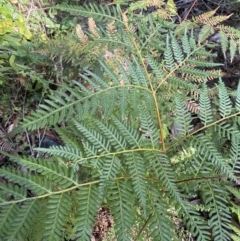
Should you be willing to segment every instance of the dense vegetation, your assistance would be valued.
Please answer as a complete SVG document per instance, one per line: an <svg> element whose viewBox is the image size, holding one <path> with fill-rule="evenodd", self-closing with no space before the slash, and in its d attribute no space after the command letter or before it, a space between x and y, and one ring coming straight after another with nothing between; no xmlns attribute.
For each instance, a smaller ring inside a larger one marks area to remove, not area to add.
<svg viewBox="0 0 240 241"><path fill-rule="evenodd" d="M113 2L100 2L82 3L67 1L61 3L4 1L0 5L0 65L1 96L0 105L2 126L1 137L0 200L0 240L29 240L33 241L48 240L148 240L214 240L218 241L239 240L239 204L240 138L239 134L240 90L238 66L240 51L240 32L234 24L240 4L227 1L217 9L214 3L208 5L208 9L200 8L195 1L145 1L117 0ZM107 220L103 221L103 211L107 216Z"/></svg>

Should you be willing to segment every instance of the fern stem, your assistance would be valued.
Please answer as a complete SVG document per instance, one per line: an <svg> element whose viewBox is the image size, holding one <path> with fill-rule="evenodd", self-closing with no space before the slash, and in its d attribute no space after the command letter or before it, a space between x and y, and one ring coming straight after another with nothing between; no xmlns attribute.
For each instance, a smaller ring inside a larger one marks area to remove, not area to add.
<svg viewBox="0 0 240 241"><path fill-rule="evenodd" d="M166 146L166 151L170 150L172 148L177 145L181 142L185 140L186 139L190 139L188 138L208 128L217 124L217 123L221 123L221 122L229 119L236 116L240 115L240 112L236 112L238 113L235 113L231 115L224 117L223 118L218 120L214 122L204 126L190 133L185 136L180 138L175 142L171 145L167 147Z"/></svg>
<svg viewBox="0 0 240 241"><path fill-rule="evenodd" d="M162 123L160 111L158 107L158 103L156 95L156 91L154 89L148 73L147 68L138 46L134 38L130 33L131 33L131 29L130 31L127 21L123 21L128 34L129 34L130 37L135 48L137 54L140 60L145 72L148 77L151 93L153 97L156 111L159 128L160 129L159 132L161 138L162 150L164 153L166 150L164 138L164 132L163 123ZM119 10L122 14L123 18L128 18L124 14L119 6Z"/></svg>
<svg viewBox="0 0 240 241"><path fill-rule="evenodd" d="M139 240L138 239L147 226L149 221L153 215L153 213L151 213L148 217L141 229L139 231L137 235L135 240Z"/></svg>

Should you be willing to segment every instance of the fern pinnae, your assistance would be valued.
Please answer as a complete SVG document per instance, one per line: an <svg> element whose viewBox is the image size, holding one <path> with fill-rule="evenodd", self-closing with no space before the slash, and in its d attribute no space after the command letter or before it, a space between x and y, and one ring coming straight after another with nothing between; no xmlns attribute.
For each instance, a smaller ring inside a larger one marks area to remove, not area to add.
<svg viewBox="0 0 240 241"><path fill-rule="evenodd" d="M236 105L237 112L238 111L240 111L240 81L239 81L237 89Z"/></svg>
<svg viewBox="0 0 240 241"><path fill-rule="evenodd" d="M71 206L71 201L70 194L68 193L60 193L62 194L55 195L51 195L48 199L46 214L45 226L44 235L44 240L60 240L62 239L64 235L63 230L65 224L66 226L67 218L69 215L70 210Z"/></svg>
<svg viewBox="0 0 240 241"><path fill-rule="evenodd" d="M176 234L172 231L174 230L174 226L170 219L170 215L172 215L167 211L168 209L168 204L166 199L162 197L160 192L158 188L154 187L150 182L147 186L147 201L149 205L147 205L147 215L150 217L148 221L148 232L150 233L150 237L157 241L172 241L173 238Z"/></svg>
<svg viewBox="0 0 240 241"><path fill-rule="evenodd" d="M132 148L139 147L140 147L141 136L139 134L136 130L125 123L114 116L112 116L111 119L115 126L123 137L125 138L126 142L132 146Z"/></svg>
<svg viewBox="0 0 240 241"><path fill-rule="evenodd" d="M192 137L192 146L198 150L198 155L202 156L203 157L207 160L211 162L215 167L220 169L221 173L225 175L231 180L238 182L235 175L232 172L231 168L221 154L213 144L213 143L208 140L208 138L207 138L201 134L196 137L198 138Z"/></svg>
<svg viewBox="0 0 240 241"><path fill-rule="evenodd" d="M186 102L181 98L177 96L175 97L176 109L176 123L175 121L176 129L177 131L179 136L183 136L191 132L193 128L191 124L191 115L186 108Z"/></svg>
<svg viewBox="0 0 240 241"><path fill-rule="evenodd" d="M111 144L116 152L119 151L125 150L126 146L126 142L124 137L118 134L118 133L115 128L111 125L111 121L108 125L103 123L103 122L96 120L94 120L94 122L102 133L109 139L107 140L111 140Z"/></svg>
<svg viewBox="0 0 240 241"><path fill-rule="evenodd" d="M212 112L210 100L208 94L208 90L206 84L204 83L202 90L200 94L199 106L200 110L199 116L201 121L204 124L202 125L206 125L212 122L213 120L213 114Z"/></svg>
<svg viewBox="0 0 240 241"><path fill-rule="evenodd" d="M131 154L124 155L124 159L127 159L126 164L128 168L128 172L130 173L132 180L131 178L133 188L136 194L142 209L144 210L144 215L146 215L146 207L147 197L146 190L146 186L144 178L145 177L146 169L144 161L142 156L140 155L131 153Z"/></svg>
<svg viewBox="0 0 240 241"><path fill-rule="evenodd" d="M18 170L14 170L7 167L5 168L1 168L0 172L0 176L6 178L8 181L16 183L25 187L29 189L34 193L38 195L41 195L47 193L51 193L52 191L52 183L45 179L45 180L41 177L40 176L36 176L26 173L22 173L22 172Z"/></svg>
<svg viewBox="0 0 240 241"><path fill-rule="evenodd" d="M100 194L96 185L89 185L84 187L83 187L78 191L77 198L78 202L77 206L78 212L78 216L76 226L76 230L77 234L76 235L77 241L88 241L92 235L92 231L97 213L98 208L99 209L102 199L101 192Z"/></svg>
<svg viewBox="0 0 240 241"><path fill-rule="evenodd" d="M178 42L177 43L177 39L172 35L174 34L169 35L171 36L171 44L173 51L174 57L179 65L181 65L181 63L182 63L184 59L184 54L183 56L182 50Z"/></svg>
<svg viewBox="0 0 240 241"><path fill-rule="evenodd" d="M226 190L221 189L217 186L212 183L211 184L207 183L206 187L204 189L202 198L203 198L204 203L211 206L211 208L209 214L209 224L212 230L212 234L215 240L227 241L231 240L229 234L229 228L228 224L232 223L231 222L231 217L230 212L227 206L227 202L226 197L227 193Z"/></svg>
<svg viewBox="0 0 240 241"><path fill-rule="evenodd" d="M98 149L98 153L107 153L111 152L111 146L109 140L106 140L102 134L94 130L93 129L82 124L80 122L74 121L74 123L77 129L82 133L83 137L85 137L87 141L91 143Z"/></svg>
<svg viewBox="0 0 240 241"><path fill-rule="evenodd" d="M181 40L183 51L185 54L190 55L191 53L191 48L188 35L187 34L187 30L185 27L184 35L183 35Z"/></svg>
<svg viewBox="0 0 240 241"><path fill-rule="evenodd" d="M175 67L174 59L172 50L170 46L169 34L168 36L167 34L166 43L166 48L164 52L164 58L166 66L169 70L173 70Z"/></svg>
<svg viewBox="0 0 240 241"><path fill-rule="evenodd" d="M34 148L34 150L43 152L48 153L52 155L56 155L62 157L71 159L72 161L76 161L82 158L82 155L79 149L75 148L71 146L52 146L49 148Z"/></svg>
<svg viewBox="0 0 240 241"><path fill-rule="evenodd" d="M162 66L159 65L159 64L152 56L148 55L146 56L145 57L145 58L147 61L150 67L151 67L154 74L158 81L162 79L164 75L163 71L162 70Z"/></svg>
<svg viewBox="0 0 240 241"><path fill-rule="evenodd" d="M232 104L228 93L224 83L223 82L220 77L218 88L219 86L219 111L222 117L225 117L231 114L232 108Z"/></svg>
<svg viewBox="0 0 240 241"><path fill-rule="evenodd" d="M15 240L15 236L16 237L23 240L27 237L28 231L31 226L32 222L34 218L37 214L40 208L39 204L39 200L35 199L36 200L26 201L21 205L22 206L17 208L18 210L17 214L14 219L15 220L10 220L7 222L11 225L8 226L8 230L6 230L8 235L1 237L5 240Z"/></svg>
<svg viewBox="0 0 240 241"><path fill-rule="evenodd" d="M132 190L130 186L129 182L125 182L124 180L117 180L110 186L109 184L109 188L111 191L112 195L108 197L109 205L111 209L111 212L113 216L115 224L114 227L117 238L117 240L122 241L130 241L131 239L132 234L131 228L133 224L133 208L134 198L132 194Z"/></svg>
<svg viewBox="0 0 240 241"><path fill-rule="evenodd" d="M119 158L115 155L112 155L112 156L104 158L103 164L100 173L100 181L99 188L100 192L103 192L106 186L109 182L113 181L116 176L117 175L119 170L121 166L121 162Z"/></svg>
<svg viewBox="0 0 240 241"><path fill-rule="evenodd" d="M8 232L6 231L10 228L9 223L11 224L12 222L15 218L18 211L17 206L16 204L10 204L2 206L1 205L0 220L1 220L0 225L0 238L3 239L6 235Z"/></svg>
<svg viewBox="0 0 240 241"><path fill-rule="evenodd" d="M231 147L230 151L229 160L230 164L235 175L239 175L240 171L240 165L239 161L240 157L240 139L238 138L233 138L231 142Z"/></svg>
<svg viewBox="0 0 240 241"><path fill-rule="evenodd" d="M102 22L115 21L121 23L123 22L120 19L119 14L118 15L117 11L110 11L109 8L105 8L102 6L92 4L88 4L88 5L84 7L78 6L73 6L65 4L64 4L53 7L59 10L68 12L72 13L76 13L79 17L79 15L88 18L93 18L98 21ZM112 13L114 12L116 16L113 16Z"/></svg>
<svg viewBox="0 0 240 241"><path fill-rule="evenodd" d="M27 191L26 189L15 184L9 183L5 185L4 186L1 182L0 185L0 189L1 193L4 197L4 203L8 197L11 196L16 200L17 199L22 199L26 197L27 195ZM1 200L0 203L1 205Z"/></svg>
<svg viewBox="0 0 240 241"><path fill-rule="evenodd" d="M230 60L232 63L234 56L235 58L235 56L237 49L237 45L235 40L231 39L230 39L229 43L230 47L229 51L230 49Z"/></svg>
<svg viewBox="0 0 240 241"><path fill-rule="evenodd" d="M156 127L156 123L153 122L149 112L148 111L145 106L138 106L139 112L139 117L141 126L142 140L143 144L148 143L150 142L151 146L151 147L155 148L159 143L159 133Z"/></svg>

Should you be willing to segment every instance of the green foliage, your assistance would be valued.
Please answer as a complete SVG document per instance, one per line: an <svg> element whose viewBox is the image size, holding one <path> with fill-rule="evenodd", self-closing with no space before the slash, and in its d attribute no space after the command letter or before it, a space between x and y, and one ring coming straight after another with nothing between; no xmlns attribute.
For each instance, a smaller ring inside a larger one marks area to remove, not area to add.
<svg viewBox="0 0 240 241"><path fill-rule="evenodd" d="M177 226L173 219L173 215L183 222L186 228L196 240L215 240L226 241L230 240L230 199L226 198L229 193L228 187L233 183L238 183L240 142L238 121L240 97L239 86L235 97L231 100L229 91L221 79L216 84L219 95L211 96L207 81L219 77L218 64L213 61L215 55L210 53L205 40L211 31L205 26L196 39L194 31L188 32L186 28L179 35L175 34L177 30L175 25L161 18L160 14L142 18L136 13L129 15L122 11L121 6L99 6L98 5L79 6L59 5L56 9L69 12L89 19L86 31L80 26L76 26L76 34L51 41L42 48L47 54L73 63L73 72L78 68L77 61L86 58L90 65L83 61L85 67L79 68L78 78L60 85L55 92L40 106L38 110L25 118L21 124L22 129L29 130L50 126L54 126L65 145L35 149L53 155L48 159L40 158L36 159L5 154L9 156L11 165L1 167L0 176L7 182L1 186L0 238L10 240L16 239L31 240L35 231L39 240L62 240L67 239L90 240L98 209L103 205L109 209L114 221L114 229L117 240L132 240L144 235L155 240L170 240L177 239ZM194 100L198 107L194 117L187 104L189 100ZM189 201L192 193L197 193L202 205L195 205ZM221 22L222 18L212 17L213 13L206 14L210 21ZM89 173L87 181L82 176L85 171ZM167 6L174 8L173 3L169 1ZM64 122L65 126L58 127L59 122ZM203 209L207 216L200 215ZM198 120L198 125L194 124L194 119ZM62 80L70 75L66 73ZM129 5L134 9L137 5Z"/></svg>

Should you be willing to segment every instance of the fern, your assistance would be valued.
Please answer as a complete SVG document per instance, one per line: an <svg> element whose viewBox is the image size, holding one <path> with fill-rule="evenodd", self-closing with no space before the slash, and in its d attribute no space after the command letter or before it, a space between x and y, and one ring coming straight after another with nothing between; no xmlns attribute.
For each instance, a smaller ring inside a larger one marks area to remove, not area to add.
<svg viewBox="0 0 240 241"><path fill-rule="evenodd" d="M227 32L218 24L229 17L214 16L215 10L193 19L191 24L184 22L179 29L158 14L166 8L168 19L175 11L173 2L169 0L166 6L162 1L158 1L158 11L147 17L141 17L136 9L144 10L154 2L142 1L133 4L123 10L121 6L124 1L114 6L77 6L61 5L54 8L84 17L88 24L87 30L77 24L74 35L53 41L43 48L49 55L58 56L63 55L64 61L71 61L74 66L67 67L77 72L78 79L64 83L64 78L68 80L69 74L65 75L57 89L34 113L25 117L21 124L21 128L28 131L44 127L54 127L62 140L61 145L48 148L35 148L40 152L45 152L53 156L48 159L38 159L4 153L9 159L9 166L3 165L0 171L0 176L4 181L0 186L0 238L10 240L62 240L67 239L90 240L98 210L102 206L106 206L113 217L116 240L137 240L140 236L149 237L155 240L167 240L178 239L178 228L174 220L174 216L184 224L184 228L197 240L230 240L231 227L230 200L225 198L230 192L227 187L238 182L240 144L238 135L239 131L238 117L240 108L240 84L234 96L226 87L221 78L214 88L209 87L208 81L219 77L218 63L214 62L216 55L210 51L206 41L216 29ZM236 50L232 41L224 42L221 48L226 51L230 42L231 58L235 55ZM194 206L190 201L193 192L202 203ZM197 35L188 29L199 25L203 26ZM66 41L66 52L58 52ZM65 125L58 126L63 120ZM83 176L87 171L87 179ZM202 210L207 214L202 215Z"/></svg>

